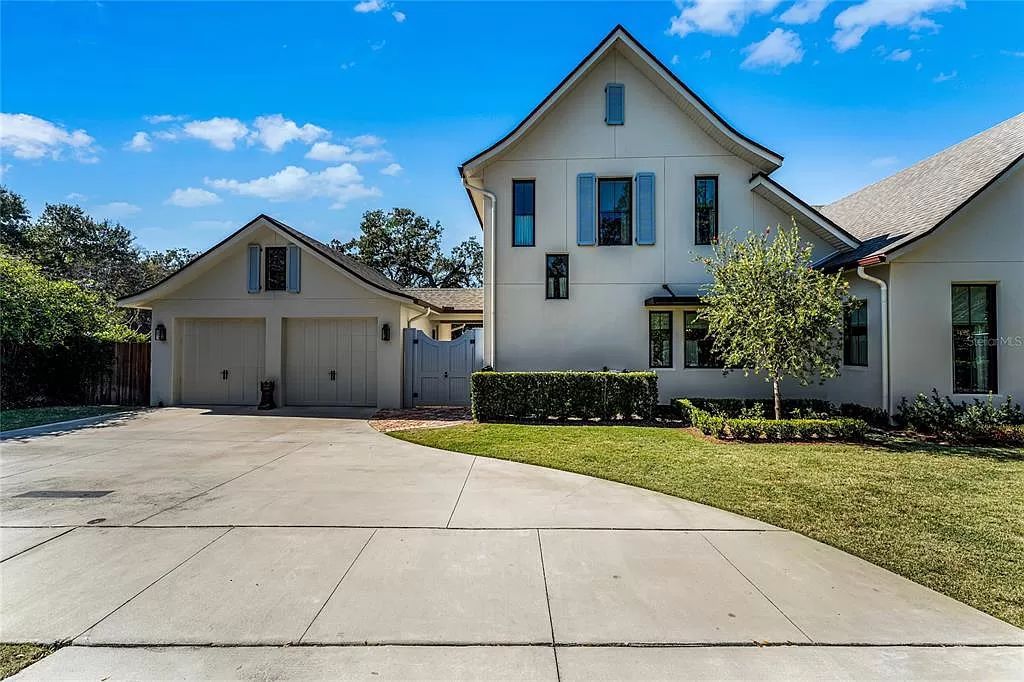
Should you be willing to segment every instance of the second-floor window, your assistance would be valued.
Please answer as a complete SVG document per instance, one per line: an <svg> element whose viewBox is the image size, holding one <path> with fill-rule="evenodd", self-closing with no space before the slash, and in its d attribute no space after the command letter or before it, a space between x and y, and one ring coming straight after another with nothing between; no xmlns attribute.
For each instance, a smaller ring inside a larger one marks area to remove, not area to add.
<svg viewBox="0 0 1024 682"><path fill-rule="evenodd" d="M568 299L569 270L568 254L548 254L546 257L546 299Z"/></svg>
<svg viewBox="0 0 1024 682"><path fill-rule="evenodd" d="M718 178L714 176L698 176L695 180L695 245L711 245L718 237Z"/></svg>
<svg viewBox="0 0 1024 682"><path fill-rule="evenodd" d="M265 256L265 291L285 291L287 288L287 247L268 246L264 248Z"/></svg>
<svg viewBox="0 0 1024 682"><path fill-rule="evenodd" d="M513 246L534 246L535 242L535 180L513 180Z"/></svg>
<svg viewBox="0 0 1024 682"><path fill-rule="evenodd" d="M598 180L598 245L630 245L632 241L632 182L631 178L603 178Z"/></svg>

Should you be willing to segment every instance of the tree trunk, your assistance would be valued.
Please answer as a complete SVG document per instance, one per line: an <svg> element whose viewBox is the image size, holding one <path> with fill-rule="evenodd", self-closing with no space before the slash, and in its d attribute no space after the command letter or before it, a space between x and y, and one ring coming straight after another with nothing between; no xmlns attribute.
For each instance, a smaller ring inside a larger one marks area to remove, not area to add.
<svg viewBox="0 0 1024 682"><path fill-rule="evenodd" d="M782 419L781 397L779 387L779 380L774 377L773 382L774 412L774 417L776 421Z"/></svg>

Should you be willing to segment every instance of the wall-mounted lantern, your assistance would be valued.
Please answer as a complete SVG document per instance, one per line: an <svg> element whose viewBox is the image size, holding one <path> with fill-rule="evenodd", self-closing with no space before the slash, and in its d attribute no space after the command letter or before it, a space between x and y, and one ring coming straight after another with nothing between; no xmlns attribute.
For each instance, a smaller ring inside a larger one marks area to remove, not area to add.
<svg viewBox="0 0 1024 682"><path fill-rule="evenodd" d="M381 340L386 342L391 340L391 336L390 323L384 323L381 328Z"/></svg>
<svg viewBox="0 0 1024 682"><path fill-rule="evenodd" d="M157 324L153 331L153 336L155 340L161 342L165 342L167 337L166 334L166 329L165 325L161 323L162 324Z"/></svg>

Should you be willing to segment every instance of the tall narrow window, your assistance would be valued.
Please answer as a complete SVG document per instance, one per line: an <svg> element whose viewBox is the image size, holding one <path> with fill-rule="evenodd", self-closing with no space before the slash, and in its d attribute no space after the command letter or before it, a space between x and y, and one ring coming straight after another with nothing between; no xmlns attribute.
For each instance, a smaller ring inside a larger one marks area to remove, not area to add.
<svg viewBox="0 0 1024 682"><path fill-rule="evenodd" d="M513 180L513 246L534 246L535 242L535 180Z"/></svg>
<svg viewBox="0 0 1024 682"><path fill-rule="evenodd" d="M568 254L548 254L546 257L546 299L568 299L569 271Z"/></svg>
<svg viewBox="0 0 1024 682"><path fill-rule="evenodd" d="M265 247L265 290L270 291L284 291L287 287L286 269L287 257L287 247Z"/></svg>
<svg viewBox="0 0 1024 682"><path fill-rule="evenodd" d="M653 368L671 368L673 363L672 354L672 311L650 311L649 316L649 365Z"/></svg>
<svg viewBox="0 0 1024 682"><path fill-rule="evenodd" d="M598 229L599 245L630 245L632 240L632 178L618 178L616 179L598 179Z"/></svg>
<svg viewBox="0 0 1024 682"><path fill-rule="evenodd" d="M996 338L996 286L991 284L954 285L952 290L953 382L953 393L978 393L997 392L997 365L996 348L992 341Z"/></svg>
<svg viewBox="0 0 1024 682"><path fill-rule="evenodd" d="M868 366L868 361L867 351L868 347L867 322L867 300L853 299L847 305L844 312L843 347L843 364L849 366Z"/></svg>
<svg viewBox="0 0 1024 682"><path fill-rule="evenodd" d="M684 313L684 366L688 368L722 368L724 364L719 356L712 351L713 340L708 334L708 326L706 320L700 319L698 312L688 311Z"/></svg>
<svg viewBox="0 0 1024 682"><path fill-rule="evenodd" d="M711 245L718 237L718 178L714 176L698 176L695 180L695 245Z"/></svg>

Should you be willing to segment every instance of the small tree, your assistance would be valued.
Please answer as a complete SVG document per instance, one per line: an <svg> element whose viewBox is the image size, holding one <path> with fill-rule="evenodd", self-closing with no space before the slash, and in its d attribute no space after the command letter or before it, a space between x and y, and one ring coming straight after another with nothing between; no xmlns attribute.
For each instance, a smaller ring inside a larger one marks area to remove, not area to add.
<svg viewBox="0 0 1024 682"><path fill-rule="evenodd" d="M848 286L839 273L829 275L811 267L812 251L810 244L801 244L794 221L792 229L780 229L773 240L769 229L740 241L727 236L715 244L713 257L699 257L713 278L701 300L706 306L699 315L708 322L708 333L713 336L713 351L720 355L728 371L741 368L745 375L763 373L773 385L775 419L782 418L780 383L786 377L794 378L802 385L807 385L815 378L822 382L839 374L843 304Z"/></svg>

